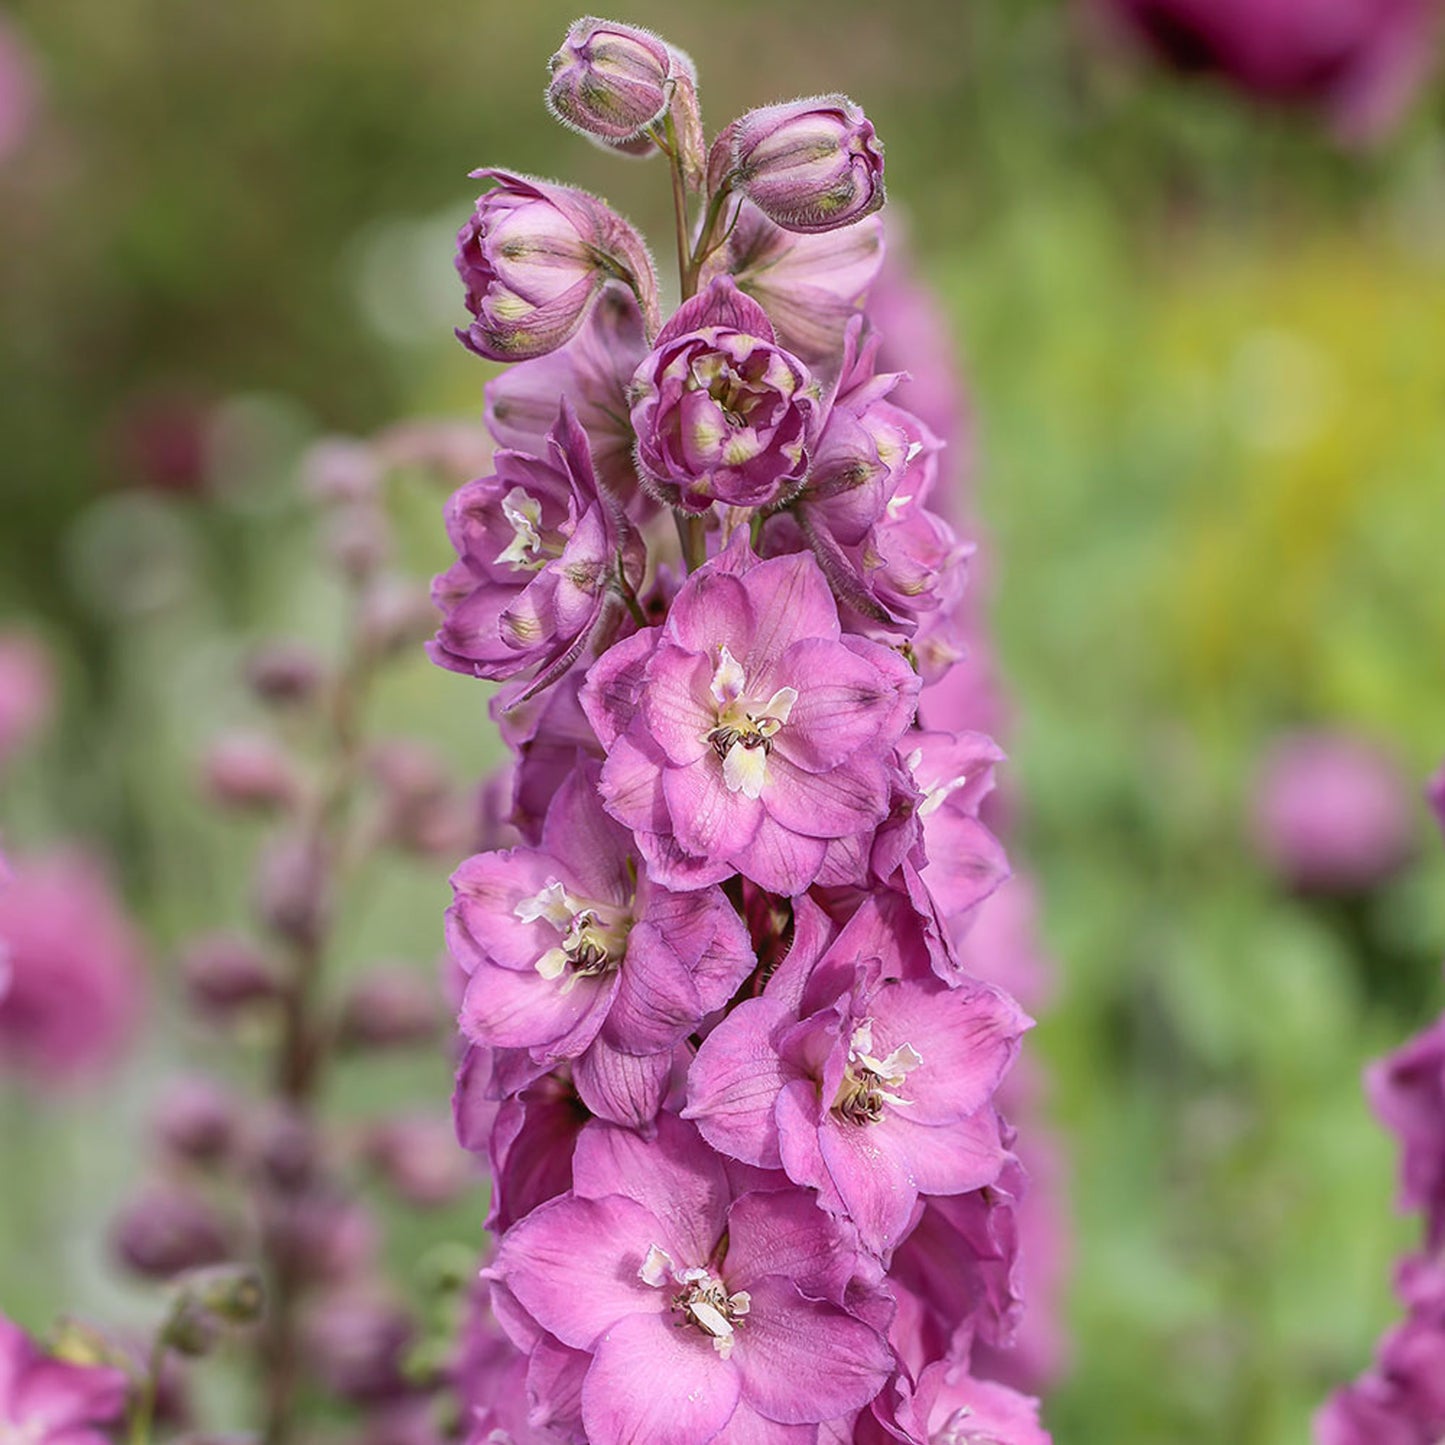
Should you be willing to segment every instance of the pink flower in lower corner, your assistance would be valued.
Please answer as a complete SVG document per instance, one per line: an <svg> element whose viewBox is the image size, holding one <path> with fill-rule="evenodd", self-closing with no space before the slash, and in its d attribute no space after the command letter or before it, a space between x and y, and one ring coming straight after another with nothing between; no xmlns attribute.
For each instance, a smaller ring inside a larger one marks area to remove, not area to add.
<svg viewBox="0 0 1445 1445"><path fill-rule="evenodd" d="M900 1377L890 1398L886 1395L860 1423L855 1437L856 1445L894 1445L898 1440L910 1445L1050 1445L1051 1437L1039 1422L1039 1401L1000 1384L971 1377L965 1365L938 1361L923 1371L915 1385ZM887 1419L886 1429L879 1421Z"/></svg>
<svg viewBox="0 0 1445 1445"><path fill-rule="evenodd" d="M461 1011L461 1027L472 1041L501 1050L529 1050L540 1071L563 1059L572 1060L575 1085L591 1111L621 1124L644 1125L660 1108L672 1073L673 1051L709 1013L721 1008L756 965L745 927L718 887L671 893L639 869L631 836L604 812L596 793L596 767L586 763L571 774L548 810L540 846L474 856L459 868L453 879L455 900L447 916L452 955L470 977Z"/></svg>
<svg viewBox="0 0 1445 1445"><path fill-rule="evenodd" d="M875 1270L859 1253L847 1226L817 1209L810 1196L775 1176L728 1168L685 1122L664 1114L653 1142L612 1126L591 1124L578 1142L574 1191L539 1208L508 1232L487 1275L494 1283L494 1305L513 1339L533 1356L528 1376L534 1416L576 1391L582 1429L591 1445L647 1440L654 1445L700 1445L712 1440L803 1445L818 1439L818 1425L861 1409L879 1393L894 1369L893 1355L872 1320L880 1313Z"/></svg>
<svg viewBox="0 0 1445 1445"><path fill-rule="evenodd" d="M126 1405L128 1382L125 1373L117 1368L77 1365L48 1355L18 1326L0 1314L0 1440L21 1442L25 1445L108 1445L113 1437L110 1427L117 1425Z"/></svg>
<svg viewBox="0 0 1445 1445"><path fill-rule="evenodd" d="M663 626L644 630L614 647L592 666L582 692L582 705L609 755L601 773L601 793L609 812L633 830L650 872L668 887L693 888L719 882L737 871L771 892L796 896L817 879L831 840L871 833L889 812L893 749L912 719L919 680L895 650L842 633L833 597L815 560L800 554L758 561L740 528L725 551L686 580Z"/></svg>
<svg viewBox="0 0 1445 1445"><path fill-rule="evenodd" d="M68 852L34 860L13 860L14 875L0 891L0 1068L8 1066L55 1082L94 1074L115 1063L131 1038L140 1015L145 989L143 952L135 933L98 862L81 852Z"/></svg>

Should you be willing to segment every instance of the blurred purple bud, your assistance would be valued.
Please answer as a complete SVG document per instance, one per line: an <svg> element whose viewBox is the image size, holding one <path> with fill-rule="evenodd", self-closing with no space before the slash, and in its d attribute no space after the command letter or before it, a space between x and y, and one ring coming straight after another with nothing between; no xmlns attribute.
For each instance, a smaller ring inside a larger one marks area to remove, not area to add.
<svg viewBox="0 0 1445 1445"><path fill-rule="evenodd" d="M153 1128L161 1146L176 1159L206 1165L213 1165L225 1160L236 1139L237 1121L235 1101L213 1080L201 1077L180 1079L171 1084L155 1113Z"/></svg>
<svg viewBox="0 0 1445 1445"><path fill-rule="evenodd" d="M137 1274L152 1278L168 1278L182 1271L224 1261L231 1252L224 1224L210 1204L194 1192L172 1184L155 1184L129 1202L116 1217L112 1230L112 1243L119 1260Z"/></svg>
<svg viewBox="0 0 1445 1445"><path fill-rule="evenodd" d="M489 360L514 361L543 355L566 343L580 327L606 282L621 281L636 293L653 332L657 324L657 285L650 259L639 235L600 200L582 191L496 170L478 170L472 176L497 183L477 201L474 212L458 233L455 266L464 284L466 306L475 319L458 337L471 350Z"/></svg>
<svg viewBox="0 0 1445 1445"><path fill-rule="evenodd" d="M187 948L182 958L182 975L190 1002L202 1013L219 1018L275 1000L281 992L280 983L263 952L254 944L239 936L219 933L195 939Z"/></svg>
<svg viewBox="0 0 1445 1445"><path fill-rule="evenodd" d="M314 697L324 679L323 663L312 649L301 643L281 641L267 644L256 651L248 662L246 673L248 684L257 697L265 702L280 705L301 704Z"/></svg>
<svg viewBox="0 0 1445 1445"><path fill-rule="evenodd" d="M331 437L319 441L310 448L303 462L303 487L312 498L324 504L359 504L374 501L381 487L383 469L379 459L367 444L351 438Z"/></svg>
<svg viewBox="0 0 1445 1445"><path fill-rule="evenodd" d="M320 1376L335 1393L353 1401L370 1402L404 1393L409 1387L402 1367L416 1333L409 1313L363 1289L339 1292L324 1299L311 1313L306 1326L306 1344Z"/></svg>
<svg viewBox="0 0 1445 1445"><path fill-rule="evenodd" d="M388 1120L371 1127L364 1141L363 1152L368 1161L403 1200L418 1208L434 1208L448 1204L476 1182L477 1177L468 1159L459 1149L447 1121L420 1116Z"/></svg>
<svg viewBox="0 0 1445 1445"><path fill-rule="evenodd" d="M426 589L400 577L380 578L368 589L361 605L361 626L364 643L376 656L387 656L417 646L434 632L437 620L436 611Z"/></svg>
<svg viewBox="0 0 1445 1445"><path fill-rule="evenodd" d="M374 576L387 560L393 550L389 522L380 507L362 504L340 508L331 519L326 531L325 544L327 553L342 573L353 581L362 582Z"/></svg>
<svg viewBox="0 0 1445 1445"><path fill-rule="evenodd" d="M324 1189L314 1189L298 1195L271 1195L262 1201L261 1226L264 1248L278 1266L309 1282L339 1284L374 1268L377 1248L376 1230L369 1212L356 1203Z"/></svg>
<svg viewBox="0 0 1445 1445"><path fill-rule="evenodd" d="M442 1013L435 981L399 966L369 973L355 985L343 1004L338 1029L340 1042L353 1048L380 1048L404 1046L428 1042L436 1038Z"/></svg>
<svg viewBox="0 0 1445 1445"><path fill-rule="evenodd" d="M461 856L472 840L473 828L466 801L454 788L439 758L426 746L407 739L391 739L378 744L369 757L371 771L381 790L383 807L382 830L389 843L424 856Z"/></svg>
<svg viewBox="0 0 1445 1445"><path fill-rule="evenodd" d="M866 116L846 95L832 94L773 105L750 111L729 127L734 186L776 224L792 232L817 233L849 225L878 210L884 203L883 148Z"/></svg>
<svg viewBox="0 0 1445 1445"><path fill-rule="evenodd" d="M265 1177L279 1189L294 1192L306 1186L315 1178L320 1150L315 1128L300 1114L290 1110L278 1109L261 1127L256 1145L256 1161Z"/></svg>
<svg viewBox="0 0 1445 1445"><path fill-rule="evenodd" d="M223 736L213 742L203 761L203 779L207 795L219 806L266 811L286 808L295 802L300 792L300 785L290 757L274 740L262 734L237 732Z"/></svg>
<svg viewBox="0 0 1445 1445"><path fill-rule="evenodd" d="M256 913L274 933L302 947L314 946L324 932L329 918L330 877L328 864L320 844L315 839L300 833L285 833L270 842L259 859L254 887Z"/></svg>
<svg viewBox="0 0 1445 1445"><path fill-rule="evenodd" d="M1288 885L1308 892L1357 892L1383 882L1409 859L1413 844L1410 796L1405 781L1391 759L1366 740L1346 733L1317 732L1288 735L1271 746L1259 769L1251 821L1254 844L1265 865Z"/></svg>
<svg viewBox="0 0 1445 1445"><path fill-rule="evenodd" d="M205 1356L214 1348L220 1333L219 1322L192 1298L182 1297L174 1308L162 1331L162 1339L165 1346L181 1355L193 1358Z"/></svg>
<svg viewBox="0 0 1445 1445"><path fill-rule="evenodd" d="M648 30L586 16L572 25L561 48L550 60L551 79L546 92L547 107L561 123L612 148L627 142L646 140L645 131L664 117L681 77L696 81L691 60Z"/></svg>

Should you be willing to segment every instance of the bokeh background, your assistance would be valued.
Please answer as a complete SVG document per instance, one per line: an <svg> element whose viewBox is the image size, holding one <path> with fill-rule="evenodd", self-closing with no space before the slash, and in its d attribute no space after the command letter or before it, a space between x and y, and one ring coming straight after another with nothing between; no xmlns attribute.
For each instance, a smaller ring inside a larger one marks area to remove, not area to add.
<svg viewBox="0 0 1445 1445"><path fill-rule="evenodd" d="M1445 861L1417 792L1445 750L1445 102L1428 83L1389 133L1361 140L1309 107L1282 107L1151 63L1085 7L1052 0L679 6L636 0L616 17L656 27L698 59L709 127L778 97L843 88L863 104L887 144L891 201L962 348L1001 664L1015 701L1009 764L1019 815L1012 850L1034 870L1059 981L1031 1044L1053 1073L1050 1107L1069 1154L1071 1368L1045 1410L1060 1442L1298 1442L1326 1390L1362 1369L1390 1313L1389 1268L1410 1232L1392 1213L1394 1149L1366 1113L1358 1072L1445 1003ZM476 421L486 370L450 337L461 314L450 251L479 164L561 176L603 193L658 239L669 227L664 173L600 153L551 123L540 104L545 62L574 14L570 4L484 0L22 0L0 16L17 71L0 179L0 627L26 627L53 651L61 703L53 725L0 784L0 831L17 852L78 836L106 850L155 959L146 1047L104 1091L50 1097L0 1083L0 1308L37 1327L63 1302L100 1313L142 1308L104 1261L107 1212L144 1172L135 1134L166 1072L211 1047L169 1000L181 941L243 911L255 831L217 818L197 793L196 764L210 734L250 716L239 666L256 640L280 631L326 642L345 624L342 594L317 556L295 476L310 444L420 415ZM1260 846L1252 819L1281 737L1324 727L1364 739L1391 760L1413 855L1363 888L1309 892ZM437 974L446 864L388 860L347 896L339 953ZM416 658L390 674L376 704L382 727L428 739L463 777L479 777L499 753L479 689ZM444 1116L450 1065L342 1069L331 1102L341 1112L400 1102ZM395 492L400 567L423 578L446 564L438 484L418 474ZM480 1241L483 1189L392 1235L401 1277L430 1249Z"/></svg>

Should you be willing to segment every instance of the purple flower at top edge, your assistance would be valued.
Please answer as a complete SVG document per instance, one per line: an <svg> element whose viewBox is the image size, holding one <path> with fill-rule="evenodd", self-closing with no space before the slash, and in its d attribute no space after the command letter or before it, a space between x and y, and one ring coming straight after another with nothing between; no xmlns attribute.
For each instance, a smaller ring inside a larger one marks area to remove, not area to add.
<svg viewBox="0 0 1445 1445"><path fill-rule="evenodd" d="M817 1189L822 1207L853 1222L864 1246L883 1257L907 1235L919 1194L950 1195L978 1189L996 1180L1008 1159L991 1101L1030 1021L1004 993L971 980L951 988L916 964L903 975L890 919L869 900L814 964L791 955L760 997L740 1003L706 1038L689 1072L687 1117L696 1121L704 1138L724 1154L760 1168L782 1168L795 1183Z"/></svg>
<svg viewBox="0 0 1445 1445"><path fill-rule="evenodd" d="M718 887L672 893L638 870L630 835L604 812L595 790L596 767L583 765L562 785L547 814L540 846L478 855L461 865L452 879L456 898L448 914L448 939L453 955L470 976L459 1019L464 1033L475 1042L505 1050L526 1049L541 1066L570 1058L576 1087L591 1111L621 1124L644 1125L660 1108L671 1075L673 1050L708 1014L722 1007L756 964L744 925Z"/></svg>
<svg viewBox="0 0 1445 1445"><path fill-rule="evenodd" d="M690 888L720 881L737 872L776 894L797 895L817 878L830 839L871 832L889 813L892 749L911 721L919 681L898 653L864 639L842 635L832 594L812 557L796 554L759 562L740 528L724 552L687 579L664 622L615 646L591 667L581 703L608 753L600 780L607 811L634 830L650 871L664 886Z"/></svg>
<svg viewBox="0 0 1445 1445"><path fill-rule="evenodd" d="M128 1397L128 1379L118 1368L78 1365L45 1354L21 1328L0 1314L0 1439L20 1441L27 1445L111 1445L111 1427L118 1425Z"/></svg>
<svg viewBox="0 0 1445 1445"><path fill-rule="evenodd" d="M597 489L586 437L569 402L564 399L544 459L506 450L495 455L496 474L463 486L448 503L446 526L459 560L433 583L433 597L444 618L429 651L434 661L449 669L499 681L531 674L530 693L556 681L607 623L608 603L616 620L620 607L615 595L622 575L630 587L642 580L643 547L617 507Z"/></svg>
<svg viewBox="0 0 1445 1445"><path fill-rule="evenodd" d="M536 1354L549 1341L585 1358L580 1395L581 1424L591 1445L615 1445L645 1439L655 1445L701 1445L713 1439L797 1445L816 1440L817 1424L860 1409L878 1394L894 1369L893 1356L876 1328L859 1317L872 1298L875 1313L877 1273L858 1252L847 1226L818 1210L809 1196L772 1176L728 1168L688 1124L663 1114L654 1141L604 1124L590 1125L577 1145L574 1192L539 1208L508 1232L487 1275L501 1291L503 1322L518 1345Z"/></svg>
<svg viewBox="0 0 1445 1445"><path fill-rule="evenodd" d="M724 275L676 311L637 370L631 384L631 421L637 437L637 462L644 484L656 499L689 512L706 512L715 502L744 507L768 506L796 490L807 474L822 412L822 390L802 361L779 347L766 312Z"/></svg>

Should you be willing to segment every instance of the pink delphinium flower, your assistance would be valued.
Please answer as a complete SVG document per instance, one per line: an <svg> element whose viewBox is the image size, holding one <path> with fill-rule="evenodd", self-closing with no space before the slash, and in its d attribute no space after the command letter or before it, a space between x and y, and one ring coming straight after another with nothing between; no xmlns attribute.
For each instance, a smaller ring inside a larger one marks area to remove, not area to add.
<svg viewBox="0 0 1445 1445"><path fill-rule="evenodd" d="M130 1384L125 1373L117 1368L76 1364L45 1354L23 1330L0 1314L0 1438L29 1445L109 1445L126 1404Z"/></svg>
<svg viewBox="0 0 1445 1445"><path fill-rule="evenodd" d="M53 709L55 689L54 668L50 655L38 640L24 633L0 632L0 770L4 769L13 757L47 722Z"/></svg>
<svg viewBox="0 0 1445 1445"><path fill-rule="evenodd" d="M1392 759L1365 739L1343 732L1308 732L1285 736L1272 745L1261 763L1250 825L1254 843L1265 864L1285 883L1309 892L1354 892L1372 887L1391 875L1410 857L1414 839L1410 791Z"/></svg>
<svg viewBox="0 0 1445 1445"><path fill-rule="evenodd" d="M582 1358L581 1420L592 1445L647 1439L659 1445L694 1445L727 1430L739 1438L786 1441L811 1437L785 1428L814 1425L863 1406L879 1392L892 1369L892 1356L877 1329L859 1316L873 1287L869 1265L851 1244L848 1229L817 1209L808 1195L764 1177L730 1177L723 1163L684 1122L663 1115L655 1142L612 1127L591 1125L578 1144L574 1192L539 1208L506 1234L489 1273L524 1317L518 1324L504 1320L517 1344L537 1350L547 1336Z"/></svg>
<svg viewBox="0 0 1445 1445"><path fill-rule="evenodd" d="M725 277L714 280L702 294L684 303L659 334L652 351L640 364L631 382L631 421L637 437L637 463L645 484L656 499L688 511L703 512L716 501L736 506L769 506L798 488L807 474L822 410L821 389L803 362L776 345L772 324L763 308Z"/></svg>
<svg viewBox="0 0 1445 1445"><path fill-rule="evenodd" d="M670 887L699 887L740 873L776 893L797 895L816 878L831 840L873 829L888 814L890 753L909 722L918 681L896 652L840 631L835 602L817 565L806 555L757 561L740 531L726 552L686 581L662 626L645 630L612 649L589 672L582 703L609 755L601 776L601 793L610 812L634 831L653 876Z"/></svg>
<svg viewBox="0 0 1445 1445"><path fill-rule="evenodd" d="M454 875L455 900L447 920L452 954L471 977L461 1011L461 1028L475 1041L493 1048L528 1050L543 1069L563 1059L573 1060L574 1080L590 1110L620 1123L645 1124L659 1109L671 1071L673 1050L708 1014L722 1007L756 965L744 926L716 886L673 894L640 872L629 834L602 811L593 767L575 770L550 807L539 847L473 856Z"/></svg>
<svg viewBox="0 0 1445 1445"><path fill-rule="evenodd" d="M823 1208L853 1221L865 1246L883 1256L906 1236L919 1194L957 1195L994 1182L1007 1159L991 1100L1029 1022L1008 997L984 985L963 983L952 989L929 973L907 976L884 915L867 902L812 967L791 955L760 997L740 1003L707 1037L689 1073L687 1111L712 1146L744 1163L783 1170L797 1183L818 1191Z"/></svg>
<svg viewBox="0 0 1445 1445"><path fill-rule="evenodd" d="M565 400L544 460L505 450L496 455L497 474L464 486L448 503L448 530L459 561L435 582L434 597L444 619L431 650L434 660L451 669L495 680L530 675L534 691L559 677L607 622L609 599L619 613L618 588L635 586L641 579L642 557L633 533L617 506L597 489L586 436Z"/></svg>
<svg viewBox="0 0 1445 1445"><path fill-rule="evenodd" d="M139 1018L145 987L143 956L139 941L97 861L79 852L68 852L34 860L16 860L14 876L0 892L0 951L8 960L9 986L0 999L0 1064L55 1081L85 1078L114 1065L130 1040Z"/></svg>

